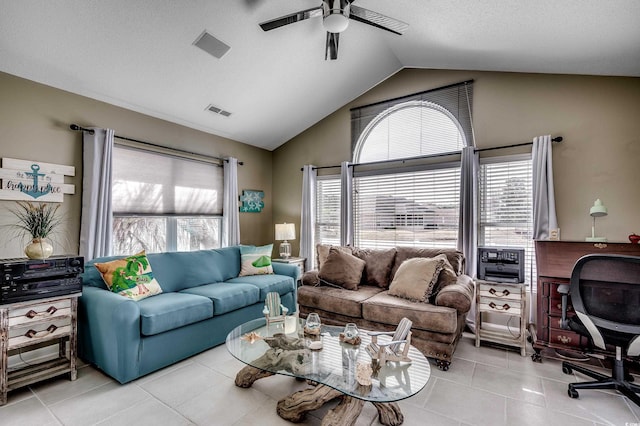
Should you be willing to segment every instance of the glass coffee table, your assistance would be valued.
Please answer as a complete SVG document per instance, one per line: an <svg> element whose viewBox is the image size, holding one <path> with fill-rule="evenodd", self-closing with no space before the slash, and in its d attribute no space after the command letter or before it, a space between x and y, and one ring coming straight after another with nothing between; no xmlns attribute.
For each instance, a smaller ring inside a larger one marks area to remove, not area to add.
<svg viewBox="0 0 640 426"><path fill-rule="evenodd" d="M430 377L430 364L420 351L411 345L408 353L411 363L391 362L381 365L373 361L365 349L371 340L366 331L360 330L361 344L353 345L339 341L343 327L322 325L320 336L309 336L303 332L305 320L290 316L283 322L267 324L264 318L253 320L239 326L230 332L226 339L226 346L233 356L247 365L236 375L235 384L240 387L249 388L256 380L276 374L286 375L305 380L312 385L279 401L277 405L277 412L283 419L294 422L303 422L307 412L320 408L323 404L341 396L339 404L325 415L322 424L354 425L366 401L371 402L377 408L380 422L385 425L399 425L403 423L403 416L396 401L410 397L423 389ZM373 372L368 383L361 373L369 367ZM318 350L310 349L311 342L322 342L322 348ZM386 336L379 336L378 340L383 342Z"/></svg>

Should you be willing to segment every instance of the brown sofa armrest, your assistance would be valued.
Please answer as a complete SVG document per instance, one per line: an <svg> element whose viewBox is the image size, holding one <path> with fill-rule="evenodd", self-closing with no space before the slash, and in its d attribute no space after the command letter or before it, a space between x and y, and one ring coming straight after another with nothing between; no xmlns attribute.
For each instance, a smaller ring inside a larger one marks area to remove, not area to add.
<svg viewBox="0 0 640 426"><path fill-rule="evenodd" d="M443 287L438 293L435 299L435 304L438 306L444 306L456 309L460 313L465 313L469 311L474 299L474 291L475 285L473 279L467 275L461 274L463 275L458 276L456 283Z"/></svg>
<svg viewBox="0 0 640 426"><path fill-rule="evenodd" d="M318 270L313 270L304 273L301 279L302 285L316 286L319 285L319 281Z"/></svg>

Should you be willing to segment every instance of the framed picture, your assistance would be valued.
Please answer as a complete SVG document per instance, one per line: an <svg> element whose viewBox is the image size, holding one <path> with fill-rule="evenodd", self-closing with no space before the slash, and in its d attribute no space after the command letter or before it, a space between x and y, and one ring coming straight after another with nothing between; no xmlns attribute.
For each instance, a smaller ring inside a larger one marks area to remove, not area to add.
<svg viewBox="0 0 640 426"><path fill-rule="evenodd" d="M253 213L259 213L264 207L264 203L262 200L264 197L264 191L258 190L244 190L239 200L243 203L240 207L240 212Z"/></svg>

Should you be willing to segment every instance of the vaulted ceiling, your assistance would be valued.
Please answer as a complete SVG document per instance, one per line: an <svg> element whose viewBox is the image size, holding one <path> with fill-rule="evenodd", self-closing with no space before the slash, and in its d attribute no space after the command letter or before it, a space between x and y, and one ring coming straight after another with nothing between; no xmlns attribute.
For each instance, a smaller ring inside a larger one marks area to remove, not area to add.
<svg viewBox="0 0 640 426"><path fill-rule="evenodd" d="M527 2L508 0L357 0L353 3L410 24L402 37L353 20L340 37L338 60L325 62L325 33L320 16L264 33L258 24L293 12L319 6L322 0L0 0L0 71L269 150L274 149L404 67L631 76L640 77L640 0L540 0ZM217 59L192 44L205 31L232 47L222 58ZM226 117L205 110L210 104L232 113Z"/></svg>

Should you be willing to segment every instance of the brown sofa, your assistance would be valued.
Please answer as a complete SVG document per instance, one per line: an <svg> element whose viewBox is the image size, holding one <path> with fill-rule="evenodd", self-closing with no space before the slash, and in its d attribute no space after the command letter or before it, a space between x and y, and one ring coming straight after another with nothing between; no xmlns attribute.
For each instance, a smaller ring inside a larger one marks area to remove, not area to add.
<svg viewBox="0 0 640 426"><path fill-rule="evenodd" d="M317 245L318 269L304 273L302 280L302 285L298 290L299 315L304 318L311 312L317 312L325 324L342 325L352 321L365 330L392 331L404 316L413 321L412 334L412 343L428 357L434 358L440 370L448 370L455 348L465 326L465 318L474 300L474 281L468 276L463 274L465 260L462 253L454 249L431 249L407 247L398 247L391 249L377 250ZM412 258L433 258L441 254L445 255L449 265L448 272L443 270L437 277L433 293L424 301L410 300L390 294L389 288L402 262Z"/></svg>

